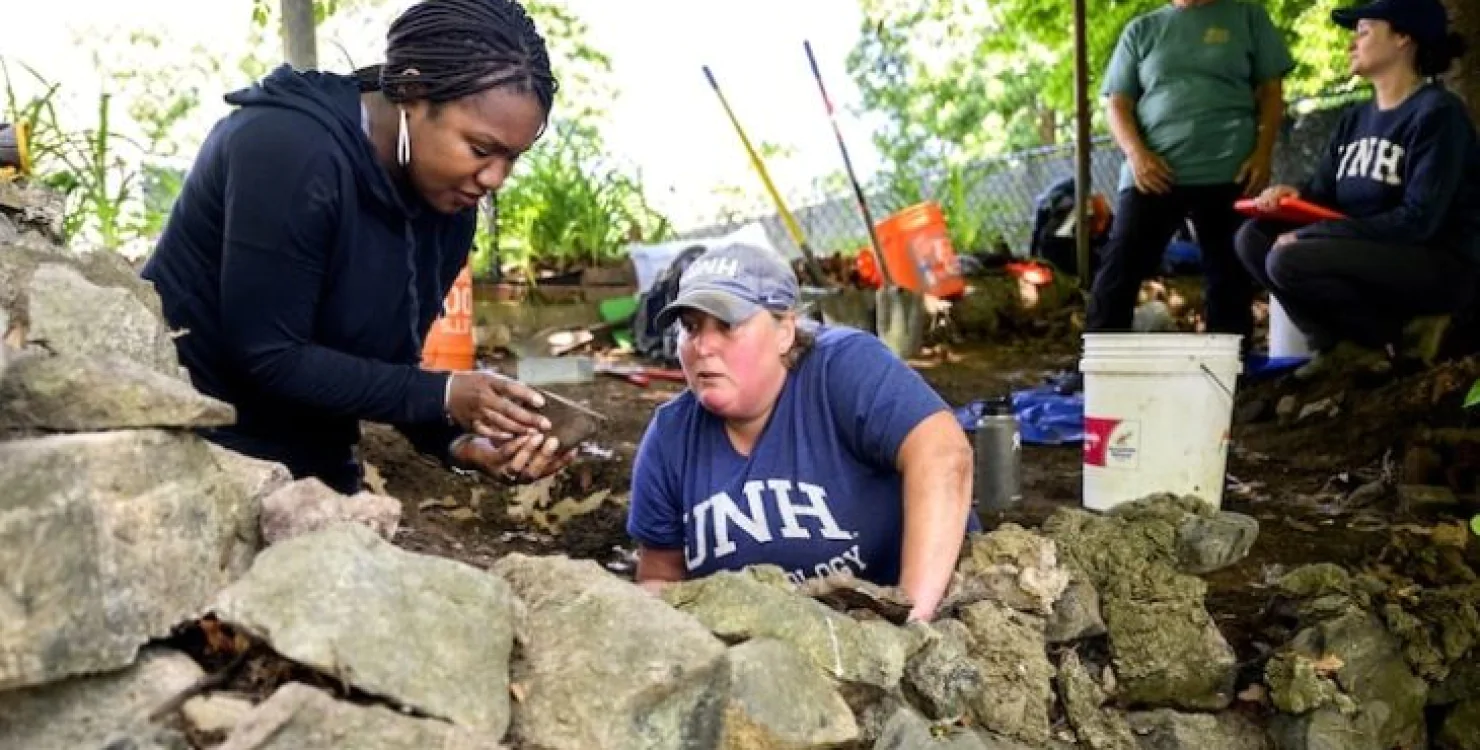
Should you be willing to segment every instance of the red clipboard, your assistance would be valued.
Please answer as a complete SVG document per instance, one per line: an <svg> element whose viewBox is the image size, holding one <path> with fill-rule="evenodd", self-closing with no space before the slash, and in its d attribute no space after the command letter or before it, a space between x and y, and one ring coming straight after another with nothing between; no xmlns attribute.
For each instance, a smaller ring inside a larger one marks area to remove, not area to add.
<svg viewBox="0 0 1480 750"><path fill-rule="evenodd" d="M1304 225L1320 221L1347 218L1344 214L1325 207L1296 198L1287 197L1281 199L1277 209L1271 212L1260 211L1256 206L1254 199L1243 199L1235 202L1234 207L1239 212L1248 216Z"/></svg>

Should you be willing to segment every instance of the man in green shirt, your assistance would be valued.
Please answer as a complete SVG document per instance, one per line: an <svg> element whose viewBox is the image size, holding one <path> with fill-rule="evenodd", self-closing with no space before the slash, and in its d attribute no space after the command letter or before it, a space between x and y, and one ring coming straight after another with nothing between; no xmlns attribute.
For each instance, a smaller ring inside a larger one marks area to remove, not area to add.
<svg viewBox="0 0 1480 750"><path fill-rule="evenodd" d="M1232 239L1242 219L1232 206L1239 197L1258 194L1268 183L1273 150L1284 111L1282 80L1294 67L1292 56L1264 8L1251 0L1172 0L1171 4L1133 19L1121 34L1103 83L1112 135L1127 158L1121 173L1116 221L1092 289L1087 324L1088 331L1129 330L1140 284L1156 272L1168 243L1179 225L1190 218L1202 253L1206 293L1206 318L1209 331L1245 335L1251 334L1253 283L1234 253Z"/></svg>

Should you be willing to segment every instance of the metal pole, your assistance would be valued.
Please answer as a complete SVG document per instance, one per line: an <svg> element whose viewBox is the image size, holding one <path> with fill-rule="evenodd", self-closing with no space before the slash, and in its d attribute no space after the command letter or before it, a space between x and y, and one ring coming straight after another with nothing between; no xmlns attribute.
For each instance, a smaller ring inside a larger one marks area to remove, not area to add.
<svg viewBox="0 0 1480 750"><path fill-rule="evenodd" d="M1088 290L1092 281L1090 273L1090 238L1088 210L1089 198L1092 190L1091 179L1091 120L1087 39L1087 21L1086 0L1074 0L1075 89L1076 97L1076 150L1075 233L1079 284L1081 289Z"/></svg>

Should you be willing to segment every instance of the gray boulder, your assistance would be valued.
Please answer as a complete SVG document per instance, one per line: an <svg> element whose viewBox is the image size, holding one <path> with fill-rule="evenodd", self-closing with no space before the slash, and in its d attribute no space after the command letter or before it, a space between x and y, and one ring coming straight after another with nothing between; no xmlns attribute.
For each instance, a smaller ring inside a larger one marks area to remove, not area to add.
<svg viewBox="0 0 1480 750"><path fill-rule="evenodd" d="M182 654L161 649L146 649L141 653L137 663L121 670L95 676L72 679L41 686L0 693L0 747L9 750L92 750L115 746L114 741L132 741L137 744L168 744L170 738L149 726L148 714L196 682L204 673L192 659Z"/></svg>
<svg viewBox="0 0 1480 750"><path fill-rule="evenodd" d="M257 548L258 505L234 476L222 471L206 442L186 432L131 431L48 436L0 443L0 623L0 690L44 683L72 675L120 669L132 663L140 646L201 613L215 594L246 570Z"/></svg>
<svg viewBox="0 0 1480 750"><path fill-rule="evenodd" d="M723 572L672 586L662 596L677 609L694 617L712 632L729 643L758 638L773 638L791 645L825 673L842 682L864 684L890 691L898 686L908 655L921 645L917 637L884 621L860 622L796 593L779 568L760 566L743 571Z"/></svg>
<svg viewBox="0 0 1480 750"><path fill-rule="evenodd" d="M1268 750L1271 745L1265 729L1244 715L1232 712L1213 714L1177 712L1169 709L1159 709L1151 711L1127 714L1131 730L1138 736L1142 750Z"/></svg>
<svg viewBox="0 0 1480 750"><path fill-rule="evenodd" d="M552 750L586 750L590 748L663 748L712 747L717 740L726 681L726 647L696 620L669 607L662 600L609 573L592 561L576 561L561 557L533 557L515 553L500 559L491 570L510 584L522 603L517 622L518 653L513 665L511 689L518 695L510 741L517 745Z"/></svg>
<svg viewBox="0 0 1480 750"><path fill-rule="evenodd" d="M265 640L279 654L333 676L374 695L501 739L510 722L508 675L513 639L514 601L505 582L460 562L402 551L359 524L347 523L275 544L261 553L245 576L221 593L212 607L221 619Z"/></svg>
<svg viewBox="0 0 1480 750"><path fill-rule="evenodd" d="M210 427L234 424L236 417L233 406L200 394L187 383L114 354L88 358L72 355L50 355L38 353L11 362L4 378L0 380L0 427L74 432L129 429Z"/></svg>
<svg viewBox="0 0 1480 750"><path fill-rule="evenodd" d="M1047 658L1043 619L1011 609L997 601L985 601L970 606L962 611L962 621L970 634L969 651L983 678L984 688L970 699L971 712L981 726L997 734L1033 745L1046 744L1050 734L1050 710L1054 700L1053 689L1054 668Z"/></svg>
<svg viewBox="0 0 1480 750"><path fill-rule="evenodd" d="M290 683L279 688L271 697L242 719L219 750L338 750L343 747L358 750L500 750L501 746L494 737L433 719L415 718L381 706L363 706L336 700L327 693L300 683Z"/></svg>
<svg viewBox="0 0 1480 750"><path fill-rule="evenodd" d="M24 246L10 246L0 251L0 308L5 310L25 349L38 348L54 354L87 357L119 356L171 377L186 379L178 362L172 333L163 319L158 295L148 282L140 278L121 253L103 251L80 253L44 251Z"/></svg>
<svg viewBox="0 0 1480 750"><path fill-rule="evenodd" d="M1094 750L1139 750L1139 744L1125 716L1115 709L1104 707L1107 697L1104 690L1089 673L1074 650L1068 650L1059 665L1058 681L1067 717L1081 742Z"/></svg>
<svg viewBox="0 0 1480 750"><path fill-rule="evenodd" d="M388 541L393 539L401 522L402 504L394 498L365 491L349 496L340 494L315 477L295 481L274 491L262 500L262 535L264 543L270 545L289 539L322 530L343 522L359 523Z"/></svg>
<svg viewBox="0 0 1480 750"><path fill-rule="evenodd" d="M844 747L857 739L860 731L849 707L829 679L787 644L771 639L756 639L733 647L727 652L728 680L722 713L723 729L717 747L729 750L794 750Z"/></svg>

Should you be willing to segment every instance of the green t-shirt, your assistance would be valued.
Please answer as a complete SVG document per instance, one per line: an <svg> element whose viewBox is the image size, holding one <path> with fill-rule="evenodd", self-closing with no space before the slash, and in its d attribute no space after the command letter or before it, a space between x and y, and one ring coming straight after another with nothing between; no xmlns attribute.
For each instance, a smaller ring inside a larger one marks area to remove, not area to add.
<svg viewBox="0 0 1480 750"><path fill-rule="evenodd" d="M1132 20L1122 32L1105 76L1102 95L1122 94L1136 100L1136 114L1145 144L1169 163L1177 185L1201 185L1231 183L1257 142L1256 86L1287 75L1295 65L1288 49L1263 7L1247 0L1215 0L1207 5L1184 8L1169 5ZM1128 163L1121 169L1120 190L1134 185Z"/></svg>

